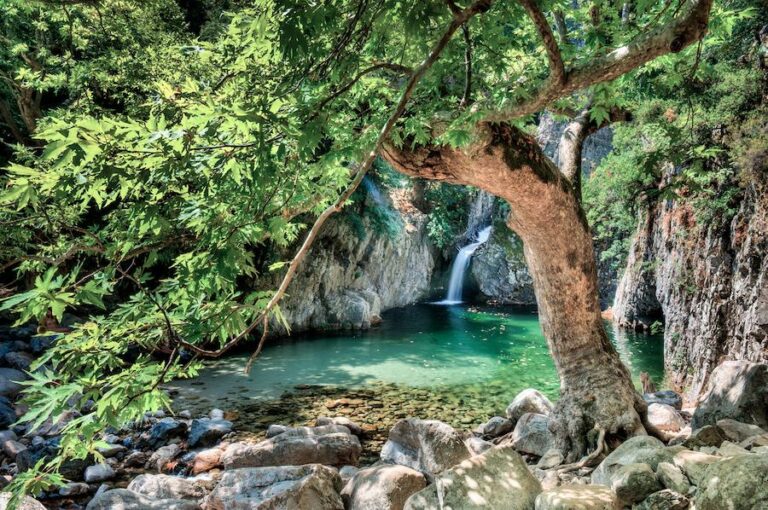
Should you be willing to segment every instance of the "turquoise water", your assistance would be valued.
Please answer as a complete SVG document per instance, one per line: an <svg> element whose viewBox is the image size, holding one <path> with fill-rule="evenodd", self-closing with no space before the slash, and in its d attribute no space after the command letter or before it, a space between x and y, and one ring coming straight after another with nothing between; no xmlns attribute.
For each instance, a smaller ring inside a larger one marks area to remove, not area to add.
<svg viewBox="0 0 768 510"><path fill-rule="evenodd" d="M272 399L298 385L336 385L352 388L381 383L391 383L408 387L452 391L458 388L473 388L482 399L483 392L513 396L522 389L534 387L554 398L558 395L558 379L535 313L529 309L506 307L439 306L423 304L388 311L383 314L383 324L369 331L293 337L269 342L248 376L242 372L247 355L229 357L206 365L196 383L180 382L176 385L184 396L198 394L209 400L225 399L234 393L254 399ZM637 385L640 371L646 371L659 386L663 378L663 337L615 332L607 324L610 334L625 363L629 366Z"/></svg>

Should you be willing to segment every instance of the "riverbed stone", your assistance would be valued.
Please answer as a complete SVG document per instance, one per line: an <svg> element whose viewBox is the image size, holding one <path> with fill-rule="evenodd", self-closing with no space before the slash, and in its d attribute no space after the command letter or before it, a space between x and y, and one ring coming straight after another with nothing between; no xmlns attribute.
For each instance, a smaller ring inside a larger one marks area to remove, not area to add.
<svg viewBox="0 0 768 510"><path fill-rule="evenodd" d="M721 461L721 457L715 456L700 452L688 450L677 452L673 459L674 464L682 470L693 484L698 486L704 480L704 476L707 469L711 464Z"/></svg>
<svg viewBox="0 0 768 510"><path fill-rule="evenodd" d="M691 425L694 430L707 425L714 425L719 419L730 418L745 423L752 424L768 429L768 364L762 363L755 363L743 361L726 361L717 366L712 372L707 390L695 411Z"/></svg>
<svg viewBox="0 0 768 510"><path fill-rule="evenodd" d="M635 463L623 466L616 471L612 477L611 487L619 500L623 503L628 506L643 500L649 495L662 489L663 488L659 482L654 472L648 464L642 463Z"/></svg>
<svg viewBox="0 0 768 510"><path fill-rule="evenodd" d="M174 460L178 456L181 451L180 447L176 444L172 444L160 448L153 452L148 460L148 464L160 473L166 471L170 462Z"/></svg>
<svg viewBox="0 0 768 510"><path fill-rule="evenodd" d="M28 380L28 376L22 371L12 368L0 368L0 396L12 398L17 396L22 389L22 385L18 383Z"/></svg>
<svg viewBox="0 0 768 510"><path fill-rule="evenodd" d="M497 446L481 454L468 459L438 475L434 483L410 497L404 506L404 510L432 510L440 507L466 510L479 509L531 510L534 506L535 500L541 491L541 484L530 472L521 456L510 446Z"/></svg>
<svg viewBox="0 0 768 510"><path fill-rule="evenodd" d="M599 485L567 484L545 491L538 495L535 501L535 510L620 510L622 507L615 495L610 488Z"/></svg>
<svg viewBox="0 0 768 510"><path fill-rule="evenodd" d="M197 452L192 463L192 467L191 469L192 475L196 475L205 472L209 471L221 465L221 457L223 453L223 449L218 447L207 449Z"/></svg>
<svg viewBox="0 0 768 510"><path fill-rule="evenodd" d="M84 480L89 483L94 483L108 480L114 478L116 474L113 468L109 464L103 463L89 466L85 469Z"/></svg>
<svg viewBox="0 0 768 510"><path fill-rule="evenodd" d="M676 466L672 463L664 462L660 462L657 467L656 472L657 477L663 486L675 492L683 494L687 494L690 488L690 484L686 476L681 469Z"/></svg>
<svg viewBox="0 0 768 510"><path fill-rule="evenodd" d="M125 489L113 489L98 493L86 506L86 510L196 510L200 510L200 505L196 502L184 500L172 499L156 499Z"/></svg>
<svg viewBox="0 0 768 510"><path fill-rule="evenodd" d="M344 426L353 434L360 437L363 433L362 427L350 419L346 417L320 417L316 419L316 426L333 425Z"/></svg>
<svg viewBox="0 0 768 510"><path fill-rule="evenodd" d="M537 390L530 388L520 392L509 405L506 410L506 417L515 424L525 413L532 413L541 414L547 416L551 413L554 407L552 403L547 397Z"/></svg>
<svg viewBox="0 0 768 510"><path fill-rule="evenodd" d="M317 463L336 466L349 465L357 465L362 448L357 437L348 433L333 433L317 436L297 436L282 434L256 444L244 443L233 443L226 448L221 457L221 462L226 469L250 467L298 465Z"/></svg>
<svg viewBox="0 0 768 510"><path fill-rule="evenodd" d="M399 420L390 431L388 440L381 451L381 460L402 465L418 470L433 473L438 473L470 457L471 453L464 443L460 434L450 426L437 420L422 420L414 418Z"/></svg>
<svg viewBox="0 0 768 510"><path fill-rule="evenodd" d="M725 459L708 466L702 478L695 500L696 510L714 510L731 509L735 510L768 508L768 455L749 454Z"/></svg>
<svg viewBox="0 0 768 510"><path fill-rule="evenodd" d="M224 435L229 434L232 430L233 425L230 421L222 419L217 419L201 418L192 420L188 438L188 445L193 448L200 446L211 446L220 440Z"/></svg>
<svg viewBox="0 0 768 510"><path fill-rule="evenodd" d="M641 502L631 508L634 510L685 510L689 508L690 502L688 498L684 495L669 489L665 489L651 494Z"/></svg>
<svg viewBox="0 0 768 510"><path fill-rule="evenodd" d="M23 498L23 499L20 505L18 505L16 510L46 510L45 506L44 506L39 502L31 497L27 496ZM0 495L0 510L5 510L8 508L8 504L11 498L11 494L3 491Z"/></svg>
<svg viewBox="0 0 768 510"><path fill-rule="evenodd" d="M68 497L83 495L87 494L90 490L90 486L86 483L78 482L69 482L59 488L58 492L59 496Z"/></svg>
<svg viewBox="0 0 768 510"><path fill-rule="evenodd" d="M717 421L716 425L723 433L726 438L732 442L739 443L752 437L767 434L768 432L762 428L755 425L744 423L731 419L722 419Z"/></svg>
<svg viewBox="0 0 768 510"><path fill-rule="evenodd" d="M406 501L410 496L426 487L427 481L422 473L408 467L399 465L381 465L360 470L345 486L341 494L344 501L346 510L402 510Z"/></svg>
<svg viewBox="0 0 768 510"><path fill-rule="evenodd" d="M286 425L276 424L272 424L268 426L266 433L266 438L271 438L283 433L292 428Z"/></svg>
<svg viewBox="0 0 768 510"><path fill-rule="evenodd" d="M152 448L156 448L167 444L171 438L181 437L187 432L187 423L169 417L161 419L151 427L145 440L146 444Z"/></svg>
<svg viewBox="0 0 768 510"><path fill-rule="evenodd" d="M12 424L16 422L17 418L16 414L15 409L12 402L6 397L0 395L0 428L6 428L11 427Z"/></svg>
<svg viewBox="0 0 768 510"><path fill-rule="evenodd" d="M137 477L129 483L127 489L154 499L177 499L198 500L205 496L205 490L191 480L180 477L161 474L144 474Z"/></svg>
<svg viewBox="0 0 768 510"><path fill-rule="evenodd" d="M637 463L646 463L654 470L660 462L671 462L676 452L682 451L683 447L665 447L661 441L651 436L635 436L624 442L607 456L598 466L591 475L592 484L606 485L610 487L613 474L620 468L625 465Z"/></svg>
<svg viewBox="0 0 768 510"><path fill-rule="evenodd" d="M517 451L541 457L554 446L555 439L554 435L549 429L549 418L545 415L533 413L526 413L520 417L515 426L514 431L503 440L502 444L510 443Z"/></svg>
<svg viewBox="0 0 768 510"><path fill-rule="evenodd" d="M216 487L206 499L206 510L342 510L344 506L339 492L341 488L341 480L336 470L319 464L310 464L301 466L292 466L244 468L225 471Z"/></svg>
<svg viewBox="0 0 768 510"><path fill-rule="evenodd" d="M686 424L685 420L675 408L667 404L655 403L648 404L648 421L658 429L665 432L679 432Z"/></svg>

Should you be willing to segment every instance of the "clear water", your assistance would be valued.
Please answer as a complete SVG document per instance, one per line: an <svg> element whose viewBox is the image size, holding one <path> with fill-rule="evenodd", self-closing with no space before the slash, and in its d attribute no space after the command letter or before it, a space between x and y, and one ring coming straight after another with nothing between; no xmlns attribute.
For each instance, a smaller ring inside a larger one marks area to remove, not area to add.
<svg viewBox="0 0 768 510"><path fill-rule="evenodd" d="M424 304L384 312L382 325L369 331L294 337L269 343L247 376L243 371L247 355L235 356L213 362L206 366L195 383L180 381L176 385L184 397L203 397L209 401L225 400L236 392L239 398L273 399L298 385L337 385L351 388L380 383L392 383L414 388L426 388L435 391L474 393L482 400L484 395L500 395L506 400L524 388L534 387L556 399L558 392L558 379L534 310L508 307L483 308L460 306L439 306ZM659 386L663 378L663 338L659 336L619 333L608 329L625 363L629 366L639 388L639 372L646 371Z"/></svg>

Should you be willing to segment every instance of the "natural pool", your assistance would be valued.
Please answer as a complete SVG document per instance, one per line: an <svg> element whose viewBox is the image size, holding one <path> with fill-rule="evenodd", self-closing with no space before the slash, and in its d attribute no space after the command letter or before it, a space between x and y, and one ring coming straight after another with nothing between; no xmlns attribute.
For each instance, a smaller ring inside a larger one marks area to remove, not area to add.
<svg viewBox="0 0 768 510"><path fill-rule="evenodd" d="M350 391L370 389L362 398L384 400L384 407L398 410L398 414L437 418L462 423L467 413L480 416L500 413L515 394L526 388L535 387L555 400L558 393L558 379L534 310L516 307L443 306L422 304L386 311L381 325L369 331L297 336L270 342L248 376L243 373L247 353L209 363L196 381L176 383L178 405L196 408L210 406L226 409L258 409L257 402L278 402L284 393L308 386L326 385ZM612 331L609 326L609 333L638 384L640 371L646 371L658 385L663 379L663 337ZM334 390L336 397L348 395ZM326 399L328 391L318 396ZM426 412L439 416L423 416Z"/></svg>

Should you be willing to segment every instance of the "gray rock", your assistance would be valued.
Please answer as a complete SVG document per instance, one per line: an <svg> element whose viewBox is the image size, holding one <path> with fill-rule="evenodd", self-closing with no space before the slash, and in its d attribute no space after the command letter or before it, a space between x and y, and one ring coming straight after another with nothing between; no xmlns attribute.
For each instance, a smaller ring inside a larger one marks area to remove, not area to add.
<svg viewBox="0 0 768 510"><path fill-rule="evenodd" d="M554 407L552 403L545 395L534 389L526 389L519 393L508 406L506 410L506 416L515 424L525 413L532 413L541 414L547 416L550 414Z"/></svg>
<svg viewBox="0 0 768 510"><path fill-rule="evenodd" d="M648 464L638 463L623 466L613 473L611 487L619 500L626 505L630 505L641 501L651 494L662 489L661 485L657 479L655 473Z"/></svg>
<svg viewBox="0 0 768 510"><path fill-rule="evenodd" d="M181 451L179 446L175 444L170 444L172 445L165 446L158 449L149 457L148 464L159 472L161 472L165 470L167 464L176 458Z"/></svg>
<svg viewBox="0 0 768 510"><path fill-rule="evenodd" d="M16 507L16 510L47 510L40 502L28 496L22 500L21 504ZM6 510L9 508L8 504L11 498L11 494L3 491L0 495L0 510Z"/></svg>
<svg viewBox="0 0 768 510"><path fill-rule="evenodd" d="M671 390L665 390L652 393L647 393L643 394L644 400L649 404L657 403L671 406L678 411L682 409L682 397L677 393Z"/></svg>
<svg viewBox="0 0 768 510"><path fill-rule="evenodd" d="M545 453L539 460L537 467L540 469L550 469L554 467L558 466L563 463L564 459L561 451L555 448L552 448Z"/></svg>
<svg viewBox="0 0 768 510"><path fill-rule="evenodd" d="M674 464L684 472L693 485L700 485L704 479L705 473L710 464L718 462L723 458L699 452L687 450L676 453L673 459Z"/></svg>
<svg viewBox="0 0 768 510"><path fill-rule="evenodd" d="M351 430L346 426L334 424L330 424L313 427L306 426L302 427L269 426L273 433L274 433L281 429L283 431L270 437L275 437L279 435L284 437L288 436L297 437L315 437L324 435L341 433L346 434L352 434ZM272 427L281 427L277 428L272 429Z"/></svg>
<svg viewBox="0 0 768 510"><path fill-rule="evenodd" d="M744 423L731 419L723 419L717 421L717 425L727 439L736 443L739 443L752 437L767 434L767 431L755 425Z"/></svg>
<svg viewBox="0 0 768 510"><path fill-rule="evenodd" d="M266 438L271 438L283 433L292 428L284 425L277 424L273 424L268 427L266 434Z"/></svg>
<svg viewBox="0 0 768 510"><path fill-rule="evenodd" d="M694 500L697 510L750 509L761 509L768 508L768 455L749 454L742 456L732 457L710 465L707 469L699 486L699 490Z"/></svg>
<svg viewBox="0 0 768 510"><path fill-rule="evenodd" d="M517 451L534 455L541 457L554 446L555 438L549 429L549 420L547 416L540 414L526 413L517 421L514 431L503 440L501 444L511 444Z"/></svg>
<svg viewBox="0 0 768 510"><path fill-rule="evenodd" d="M768 364L761 364L744 361L724 361L712 372L708 389L696 410L693 417L692 426L693 430L708 425L714 425L719 419L730 418L748 424L752 424L768 429Z"/></svg>
<svg viewBox="0 0 768 510"><path fill-rule="evenodd" d="M729 441L724 441L721 445L716 454L723 457L729 457L747 454L751 452L736 444Z"/></svg>
<svg viewBox="0 0 768 510"><path fill-rule="evenodd" d="M671 463L662 462L657 465L656 473L657 477L663 486L675 492L683 494L687 494L690 488L690 484L686 476L678 467Z"/></svg>
<svg viewBox="0 0 768 510"><path fill-rule="evenodd" d="M344 506L340 496L341 480L336 470L317 464L294 466L248 468L225 471L216 487L206 499L206 508L214 510L343 510Z"/></svg>
<svg viewBox="0 0 768 510"><path fill-rule="evenodd" d="M107 447L99 448L98 450L103 456L107 458L111 458L116 456L127 451L126 447L120 444L111 444Z"/></svg>
<svg viewBox="0 0 768 510"><path fill-rule="evenodd" d="M686 426L686 422L674 407L666 404L656 403L651 403L648 407L648 419L650 423L660 430L666 432L679 432L682 428Z"/></svg>
<svg viewBox="0 0 768 510"><path fill-rule="evenodd" d="M344 466L339 469L339 475L341 478L343 485L346 485L355 475L359 470L359 468L355 466L351 466L347 465L349 466Z"/></svg>
<svg viewBox="0 0 768 510"><path fill-rule="evenodd" d="M402 510L407 499L413 494L425 488L427 483L423 474L406 466L396 465L382 465L360 470L346 485L341 493L344 501L346 510Z"/></svg>
<svg viewBox="0 0 768 510"><path fill-rule="evenodd" d="M498 416L494 416L485 423L479 426L474 432L477 435L486 439L492 439L506 434L513 430L514 426L511 420Z"/></svg>
<svg viewBox="0 0 768 510"><path fill-rule="evenodd" d="M60 496L67 497L78 496L87 494L89 492L90 488L88 484L79 482L70 482L59 488L58 492Z"/></svg>
<svg viewBox="0 0 768 510"><path fill-rule="evenodd" d="M89 466L85 469L84 480L89 483L94 483L112 479L116 474L113 468L108 464L103 463Z"/></svg>
<svg viewBox="0 0 768 510"><path fill-rule="evenodd" d="M357 464L362 448L357 437L347 433L334 433L317 436L294 436L282 434L256 444L236 443L229 445L221 456L221 462L226 469L251 467L297 465L318 463L337 466Z"/></svg>
<svg viewBox="0 0 768 510"><path fill-rule="evenodd" d="M471 453L456 430L442 422L434 420L422 420L414 418L401 420L390 430L389 437L381 452L381 460L410 467L414 469L431 473L438 473L456 464L469 457Z"/></svg>
<svg viewBox="0 0 768 510"><path fill-rule="evenodd" d="M497 446L480 455L468 459L438 475L434 483L409 498L405 505L404 510L432 510L437 508L474 509L528 510L533 508L535 500L541 490L541 484L529 471L522 457L510 446Z"/></svg>
<svg viewBox="0 0 768 510"><path fill-rule="evenodd" d="M465 439L465 443L472 455L477 455L482 453L486 451L494 446L494 444L490 442L475 436L471 436Z"/></svg>
<svg viewBox="0 0 768 510"><path fill-rule="evenodd" d="M649 495L646 499L635 506L633 506L633 510L685 510L689 508L690 503L688 498L682 494L667 489Z"/></svg>
<svg viewBox="0 0 768 510"><path fill-rule="evenodd" d="M154 499L134 492L126 489L113 489L99 493L86 505L86 510L200 510L200 505L195 502L183 500L165 499Z"/></svg>
<svg viewBox="0 0 768 510"><path fill-rule="evenodd" d="M673 447L665 448L661 441L651 436L635 436L624 442L612 452L600 463L590 477L593 484L605 485L610 486L612 475L621 467L628 464L641 463L649 464L651 469L655 469L660 462L670 462L675 454L683 449L679 447Z"/></svg>
<svg viewBox="0 0 768 510"><path fill-rule="evenodd" d="M225 414L223 410L217 408L213 408L209 413L209 418L213 420L223 419L225 418Z"/></svg>
<svg viewBox="0 0 768 510"><path fill-rule="evenodd" d="M127 489L151 498L152 499L174 499L199 500L205 496L205 490L191 480L179 477L160 474L143 474L131 481Z"/></svg>
<svg viewBox="0 0 768 510"><path fill-rule="evenodd" d="M26 381L29 377L23 372L13 368L0 368L0 396L8 397L12 398L18 395L22 388L19 382Z"/></svg>
<svg viewBox="0 0 768 510"><path fill-rule="evenodd" d="M327 425L337 425L346 427L351 433L357 436L361 436L363 432L362 428L357 424L348 418L346 417L319 417L316 421L316 425L320 426Z"/></svg>
<svg viewBox="0 0 768 510"><path fill-rule="evenodd" d="M599 485L567 484L543 492L535 499L535 510L620 510L622 506L610 488Z"/></svg>
<svg viewBox="0 0 768 510"><path fill-rule="evenodd" d="M192 420L188 440L188 445L193 448L200 446L210 446L216 443L225 435L232 431L232 422L222 419L213 419L204 418Z"/></svg>
<svg viewBox="0 0 768 510"><path fill-rule="evenodd" d="M2 442L2 449L5 454L10 458L15 459L18 454L27 449L27 446L15 440L10 439Z"/></svg>
<svg viewBox="0 0 768 510"><path fill-rule="evenodd" d="M715 425L707 425L699 429L694 430L691 434L690 437L683 442L683 446L690 448L713 447L718 448L726 438L723 432Z"/></svg>
<svg viewBox="0 0 768 510"><path fill-rule="evenodd" d="M12 402L6 397L0 395L0 428L7 428L16 422L17 418L16 414L15 409Z"/></svg>

